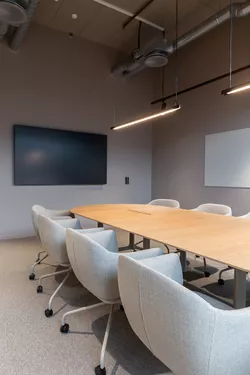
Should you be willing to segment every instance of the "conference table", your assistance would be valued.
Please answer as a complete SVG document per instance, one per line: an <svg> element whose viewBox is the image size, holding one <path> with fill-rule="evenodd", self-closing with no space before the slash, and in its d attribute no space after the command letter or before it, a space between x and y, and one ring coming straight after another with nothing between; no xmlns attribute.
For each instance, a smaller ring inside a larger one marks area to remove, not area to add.
<svg viewBox="0 0 250 375"><path fill-rule="evenodd" d="M96 205L77 207L70 210L75 215L96 221L99 227L106 225L143 237L143 248L146 249L150 247L150 239L177 248L181 253L180 257L184 270L186 265L186 252L188 252L229 266L234 269L234 304L235 308L242 308L246 306L246 275L250 270L250 219L239 218L182 209L169 208L160 206L129 204L107 204L103 205Z"/></svg>

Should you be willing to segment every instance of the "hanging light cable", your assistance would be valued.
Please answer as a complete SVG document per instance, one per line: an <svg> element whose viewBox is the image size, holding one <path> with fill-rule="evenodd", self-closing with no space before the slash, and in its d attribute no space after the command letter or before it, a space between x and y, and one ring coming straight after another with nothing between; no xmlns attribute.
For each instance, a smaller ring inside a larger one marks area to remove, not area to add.
<svg viewBox="0 0 250 375"><path fill-rule="evenodd" d="M176 65L175 80L175 101L177 105L178 103L178 95L179 77L179 60L178 41L179 23L179 5L178 0L176 0L176 31L175 50Z"/></svg>
<svg viewBox="0 0 250 375"><path fill-rule="evenodd" d="M250 89L250 82L249 82L239 85L232 87L232 70L233 50L233 0L230 0L230 42L229 65L230 69L229 76L229 88L222 90L221 94L224 95L229 95L241 92Z"/></svg>
<svg viewBox="0 0 250 375"><path fill-rule="evenodd" d="M175 102L172 106L168 107L167 106L165 102L162 103L162 107L160 112L143 117L129 122L114 126L109 129L113 130L118 130L135 125L137 125L166 115L174 112L180 109L181 109L181 107L178 102L178 54L177 50L178 50L177 46L178 40L178 0L176 0L176 39L175 43L176 61L176 67L175 88ZM165 72L163 69L162 74L162 92L165 88Z"/></svg>

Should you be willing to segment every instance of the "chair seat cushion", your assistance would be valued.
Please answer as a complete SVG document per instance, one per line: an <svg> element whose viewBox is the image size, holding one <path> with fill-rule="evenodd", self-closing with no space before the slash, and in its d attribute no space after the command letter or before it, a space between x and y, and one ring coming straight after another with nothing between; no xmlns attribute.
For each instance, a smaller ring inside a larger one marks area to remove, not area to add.
<svg viewBox="0 0 250 375"><path fill-rule="evenodd" d="M198 295L211 305L216 308L223 310L234 310L234 308L216 299L205 294L198 292L194 292Z"/></svg>

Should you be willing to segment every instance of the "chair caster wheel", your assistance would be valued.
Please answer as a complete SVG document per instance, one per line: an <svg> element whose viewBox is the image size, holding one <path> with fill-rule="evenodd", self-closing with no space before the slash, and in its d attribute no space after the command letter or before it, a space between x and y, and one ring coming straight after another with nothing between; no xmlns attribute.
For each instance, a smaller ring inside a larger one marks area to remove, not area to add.
<svg viewBox="0 0 250 375"><path fill-rule="evenodd" d="M210 277L210 272L206 271L205 270L204 274L206 278Z"/></svg>
<svg viewBox="0 0 250 375"><path fill-rule="evenodd" d="M48 318L52 316L53 316L53 310L51 309L46 309L45 312L45 316Z"/></svg>
<svg viewBox="0 0 250 375"><path fill-rule="evenodd" d="M33 273L32 272L29 276L29 280L34 280L35 278L35 274Z"/></svg>
<svg viewBox="0 0 250 375"><path fill-rule="evenodd" d="M224 280L222 279L218 279L218 285L224 285Z"/></svg>
<svg viewBox="0 0 250 375"><path fill-rule="evenodd" d="M42 293L43 292L43 288L42 285L38 285L37 289L37 293Z"/></svg>
<svg viewBox="0 0 250 375"><path fill-rule="evenodd" d="M120 310L124 312L124 308L122 304L120 304Z"/></svg>
<svg viewBox="0 0 250 375"><path fill-rule="evenodd" d="M60 327L60 332L66 334L69 332L69 324L66 323Z"/></svg>
<svg viewBox="0 0 250 375"><path fill-rule="evenodd" d="M96 367L95 370L95 374L98 375L106 375L106 370L105 366L102 370L100 367L100 365Z"/></svg>

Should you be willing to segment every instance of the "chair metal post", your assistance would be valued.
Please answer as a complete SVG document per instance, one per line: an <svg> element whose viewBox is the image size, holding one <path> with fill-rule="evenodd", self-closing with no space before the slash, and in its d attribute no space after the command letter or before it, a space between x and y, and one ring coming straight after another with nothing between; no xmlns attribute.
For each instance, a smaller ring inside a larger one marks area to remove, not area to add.
<svg viewBox="0 0 250 375"><path fill-rule="evenodd" d="M109 315L107 324L106 329L102 346L101 354L100 359L100 368L103 369L105 368L105 364L104 360L107 344L110 331L112 320L113 313L114 309L114 305L112 304L111 306Z"/></svg>
<svg viewBox="0 0 250 375"><path fill-rule="evenodd" d="M55 291L52 295L49 301L48 305L48 309L51 310L51 308L52 302L54 298L65 283L67 280L72 270L71 267L69 270L68 268L68 272L67 274L63 280L59 285Z"/></svg>
<svg viewBox="0 0 250 375"><path fill-rule="evenodd" d="M97 304L96 304L79 308L74 310L69 311L63 315L61 321L61 325L64 326L65 324L65 318L71 315L76 314L80 312L89 310L106 305L106 303L102 302Z"/></svg>
<svg viewBox="0 0 250 375"><path fill-rule="evenodd" d="M47 253L41 260L40 258L36 260L36 262L32 265L30 275L30 279L33 280L34 280L35 276L34 271L35 271L35 267L39 264L45 259L49 256L48 255Z"/></svg>
<svg viewBox="0 0 250 375"><path fill-rule="evenodd" d="M36 263L38 261L40 261L40 254L47 252L44 250L42 251L40 251L37 255Z"/></svg>
<svg viewBox="0 0 250 375"><path fill-rule="evenodd" d="M71 268L67 268L67 269L60 271L55 272L47 274L44 275L39 278L39 285L41 285L41 280L49 277L65 273L71 270Z"/></svg>

